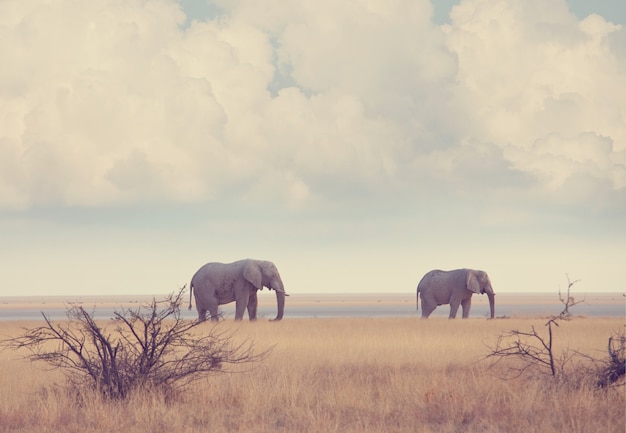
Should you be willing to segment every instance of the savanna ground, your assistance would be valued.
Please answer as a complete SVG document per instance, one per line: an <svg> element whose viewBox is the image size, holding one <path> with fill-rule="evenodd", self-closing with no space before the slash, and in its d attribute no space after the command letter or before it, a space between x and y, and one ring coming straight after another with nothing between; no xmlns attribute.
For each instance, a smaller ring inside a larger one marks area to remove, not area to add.
<svg viewBox="0 0 626 433"><path fill-rule="evenodd" d="M58 371L47 371L22 359L13 351L0 351L0 432L106 432L123 431L127 433L160 432L323 432L543 432L625 432L625 386L597 390L591 382L557 383L547 376L526 375L512 381L500 378L507 364L488 369L489 362L483 359L502 331L535 329L546 336L545 318L518 318L487 321L481 318L462 320L404 318L330 319L287 319L277 323L262 320L255 323L223 321L218 326L236 330L235 339L253 339L258 351L273 348L267 359L238 373L216 375L166 398L154 393L133 396L128 402L108 402L96 397L78 402L52 385L63 381ZM624 318L577 318L562 322L555 332L555 354L570 348L598 358L605 356L608 337L624 329ZM0 322L0 336L17 336L28 322Z"/></svg>

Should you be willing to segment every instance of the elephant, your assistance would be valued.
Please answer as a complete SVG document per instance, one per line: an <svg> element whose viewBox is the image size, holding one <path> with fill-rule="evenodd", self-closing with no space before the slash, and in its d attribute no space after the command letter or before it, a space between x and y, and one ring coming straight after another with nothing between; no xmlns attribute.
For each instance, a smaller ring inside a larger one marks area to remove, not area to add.
<svg viewBox="0 0 626 433"><path fill-rule="evenodd" d="M252 259L247 259L229 263L208 263L202 266L193 276L190 283L190 296L189 309L192 308L192 294L195 295L196 306L199 321L206 321L206 313L209 312L211 320L218 321L218 305L226 304L235 301L236 305L235 320L239 321L243 319L244 312L247 308L250 321L255 321L257 316L257 291L266 287L276 292L277 306L277 315L274 321L279 321L283 317L286 294L282 280L276 267L272 262Z"/></svg>
<svg viewBox="0 0 626 433"><path fill-rule="evenodd" d="M462 319L468 318L471 305L472 294L487 294L490 306L490 318L494 319L495 307L495 295L489 278L486 272L478 270L466 269L458 269L450 271L433 270L425 274L417 286L417 297L416 302L418 311L420 295L422 302L422 318L428 318L437 306L450 303L450 310L449 319L455 319L459 306L463 309Z"/></svg>

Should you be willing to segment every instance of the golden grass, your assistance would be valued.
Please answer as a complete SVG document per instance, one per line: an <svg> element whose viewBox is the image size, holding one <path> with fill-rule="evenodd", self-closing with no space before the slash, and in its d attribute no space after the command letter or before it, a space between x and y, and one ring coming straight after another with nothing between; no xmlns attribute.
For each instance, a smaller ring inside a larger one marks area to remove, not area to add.
<svg viewBox="0 0 626 433"><path fill-rule="evenodd" d="M170 400L149 394L134 396L129 403L109 403L96 398L79 404L64 395L51 392L50 384L59 380L59 372L46 372L20 359L14 352L0 351L0 432L102 432L123 431L129 433L158 432L448 432L625 432L624 387L601 392L589 386L556 386L546 379L527 378L505 381L486 369L487 363L480 359L490 351L484 344L493 344L501 331L530 329L533 324L540 333L545 333L545 319L517 319L488 321L481 319L458 320L432 319L425 321L414 318L382 319L287 319L278 323L221 322L219 326L237 329L236 338L253 338L259 350L274 347L271 355L251 371L211 377ZM607 338L624 327L623 319L592 318L561 322L555 333L558 351L568 347L598 357L604 356ZM17 335L19 327L13 322L0 322L0 335Z"/></svg>

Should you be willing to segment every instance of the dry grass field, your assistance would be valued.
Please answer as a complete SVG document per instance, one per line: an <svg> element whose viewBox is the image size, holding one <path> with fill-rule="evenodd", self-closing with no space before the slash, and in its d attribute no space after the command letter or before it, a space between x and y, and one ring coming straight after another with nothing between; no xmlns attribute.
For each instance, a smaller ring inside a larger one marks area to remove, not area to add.
<svg viewBox="0 0 626 433"><path fill-rule="evenodd" d="M0 351L0 432L124 432L128 433L187 432L498 432L516 433L585 432L623 433L625 429L624 386L600 391L587 384L557 384L548 378L526 377L505 381L482 359L502 331L535 329L545 334L545 319L461 320L432 319L425 321L416 318L344 319L293 319L275 323L260 321L256 323L225 321L218 325L236 330L236 339L252 338L259 350L273 348L269 357L246 372L213 376L169 399L153 394L136 395L128 402L107 402L95 397L79 403L51 387L61 380L59 372L45 370L19 358L15 352ZM556 353L568 347L596 357L605 357L607 337L624 327L624 319L578 318L561 324L555 331ZM0 322L0 336L17 335L24 323Z"/></svg>

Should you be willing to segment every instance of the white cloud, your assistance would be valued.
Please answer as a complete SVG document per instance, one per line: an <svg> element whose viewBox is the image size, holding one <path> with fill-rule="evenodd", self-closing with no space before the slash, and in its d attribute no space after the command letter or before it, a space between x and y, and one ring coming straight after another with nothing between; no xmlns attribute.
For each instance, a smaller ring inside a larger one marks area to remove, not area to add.
<svg viewBox="0 0 626 433"><path fill-rule="evenodd" d="M539 180L540 187L536 192L557 201L569 204L582 204L606 200L605 205L610 206L615 199L614 193L623 195L626 190L625 177L626 167L613 150L612 142L609 138L590 133L582 133L576 137L569 139L553 133L547 137L539 139L527 149L511 146L505 152L517 169L531 174Z"/></svg>
<svg viewBox="0 0 626 433"><path fill-rule="evenodd" d="M563 1L531 1L527 2L466 0L452 10L452 23L445 27L449 46L459 57L459 76L471 108L475 127L467 132L480 141L494 143L501 148L509 167L534 178L537 184L524 190L545 197L546 203L557 202L583 206L592 198L606 206L624 194L624 163L619 156L626 145L626 88L615 84L623 80L626 63L618 54L616 40L624 40L624 29L593 15L580 22L569 13Z"/></svg>
<svg viewBox="0 0 626 433"><path fill-rule="evenodd" d="M522 4L506 0L492 1L466 0L452 10L452 25L447 28L449 46L459 55L459 76L470 93L478 123L484 127L480 137L502 143L511 142L526 146L538 138L554 132L564 135L571 135L580 131L591 131L612 137L619 150L626 146L624 126L624 87L615 84L623 80L624 60L616 55L611 40L612 34L624 34L624 28L608 23L596 15L579 22L567 12L564 1L530 1Z"/></svg>
<svg viewBox="0 0 626 433"><path fill-rule="evenodd" d="M535 206L565 196L567 204L580 207L589 199L613 201L625 188L626 113L625 57L619 55L626 30L594 15L580 22L568 11L564 1L465 0L453 9L450 24L439 28L432 23L430 1L327 1L311 5L297 1L256 2L248 0L218 2L225 15L184 28L185 17L175 1L155 0L72 2L60 0L43 6L29 1L4 1L0 6L0 64L11 66L0 68L0 208L25 209L34 206L104 206L145 201L169 203L215 201L234 196L294 209L307 209L358 197L366 203L397 198L400 205L444 192L451 199L469 200L473 195L496 201L515 195Z"/></svg>

